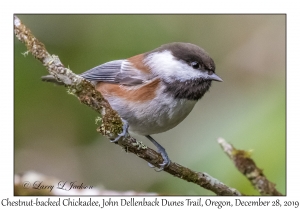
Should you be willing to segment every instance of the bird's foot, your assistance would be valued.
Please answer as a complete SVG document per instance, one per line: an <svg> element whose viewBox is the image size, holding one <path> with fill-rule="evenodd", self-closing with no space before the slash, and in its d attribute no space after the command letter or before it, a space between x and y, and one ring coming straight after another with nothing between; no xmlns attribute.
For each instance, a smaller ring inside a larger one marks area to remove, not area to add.
<svg viewBox="0 0 300 210"><path fill-rule="evenodd" d="M123 129L122 133L118 134L118 137L114 138L116 139L110 140L110 142L115 143L119 141L121 137L126 137L128 133L128 128L129 126L127 121L121 118L123 125Z"/></svg>
<svg viewBox="0 0 300 210"><path fill-rule="evenodd" d="M158 153L160 153L163 159L163 161L160 165L160 167L156 169L156 167L150 163L147 164L152 168L155 168L155 171L158 172L159 172L165 169L165 167L168 167L171 162L165 150L159 143L154 140L151 136L147 135L146 137L157 147L158 151Z"/></svg>

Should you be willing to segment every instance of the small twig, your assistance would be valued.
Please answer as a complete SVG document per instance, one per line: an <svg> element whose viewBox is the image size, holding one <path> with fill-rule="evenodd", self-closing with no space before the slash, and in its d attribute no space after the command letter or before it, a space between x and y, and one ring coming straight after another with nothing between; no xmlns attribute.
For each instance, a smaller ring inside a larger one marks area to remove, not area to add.
<svg viewBox="0 0 300 210"><path fill-rule="evenodd" d="M75 74L69 69L64 67L57 56L48 53L43 43L39 42L25 25L21 22L19 18L15 16L14 19L14 28L16 37L27 46L28 51L32 53L34 57L41 61L46 68L48 69L49 73L62 82L68 87L68 92L78 97L81 102L90 107L102 115L102 125L96 130L100 133L110 139L114 139L118 134L122 132L123 126L122 121L117 112L113 110L107 101L103 97L100 92L96 91L94 87L90 82ZM205 173L193 171L176 163L173 162L163 170L188 182L192 182L219 195L241 195L238 191L225 185L216 179ZM160 154L138 142L128 134L126 137L120 139L117 143L127 151L131 152L155 166L158 167L163 160Z"/></svg>
<svg viewBox="0 0 300 210"><path fill-rule="evenodd" d="M224 139L220 138L219 137L218 142L224 151L234 163L236 167L241 173L247 177L247 178L252 184L260 193L262 195L283 195L275 189L275 184L271 182L266 178L261 169L258 168L255 163L250 157L251 153L243 150L238 150L234 148L231 144L227 143Z"/></svg>

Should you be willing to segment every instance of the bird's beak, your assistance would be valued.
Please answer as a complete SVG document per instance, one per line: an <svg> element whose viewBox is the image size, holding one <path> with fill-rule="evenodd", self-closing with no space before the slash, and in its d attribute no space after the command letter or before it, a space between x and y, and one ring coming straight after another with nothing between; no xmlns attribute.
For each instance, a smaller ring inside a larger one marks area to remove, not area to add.
<svg viewBox="0 0 300 210"><path fill-rule="evenodd" d="M210 74L208 78L215 81L222 82L224 81L219 77L219 76L215 74L211 74L211 76Z"/></svg>

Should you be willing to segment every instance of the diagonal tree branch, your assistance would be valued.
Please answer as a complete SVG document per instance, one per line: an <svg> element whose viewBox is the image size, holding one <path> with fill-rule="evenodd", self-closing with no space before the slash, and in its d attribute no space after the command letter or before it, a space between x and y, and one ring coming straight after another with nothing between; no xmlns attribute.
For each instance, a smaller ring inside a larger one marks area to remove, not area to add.
<svg viewBox="0 0 300 210"><path fill-rule="evenodd" d="M266 178L261 169L258 168L255 163L250 157L250 153L246 151L242 150L235 149L231 144L227 143L224 139L220 138L219 137L218 142L224 151L229 157L233 162L238 170L245 176L260 193L262 195L283 195L275 189L275 184L271 182Z"/></svg>
<svg viewBox="0 0 300 210"><path fill-rule="evenodd" d="M14 16L14 31L17 38L26 45L29 52L31 52L33 56L43 63L43 64L48 70L50 74L54 76L58 80L63 82L68 89L68 92L76 96L80 102L88 106L100 114L102 118L102 125L96 131L110 139L116 138L123 130L123 124L121 119L117 112L113 110L109 104L90 82L75 74L61 63L58 56L49 54L46 49L43 43L37 40L31 32L21 21L17 16ZM179 178L196 184L219 195L242 195L237 190L227 186L218 180L205 173L192 171L192 170L171 161L171 164L163 170ZM160 154L137 141L128 134L127 133L126 137L122 137L117 143L127 151L132 153L145 160L155 166L158 167L163 160Z"/></svg>

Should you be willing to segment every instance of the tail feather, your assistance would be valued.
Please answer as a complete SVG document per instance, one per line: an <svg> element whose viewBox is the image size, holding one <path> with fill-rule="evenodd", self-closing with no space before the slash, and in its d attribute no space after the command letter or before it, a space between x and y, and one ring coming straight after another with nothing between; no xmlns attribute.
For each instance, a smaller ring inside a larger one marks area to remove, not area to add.
<svg viewBox="0 0 300 210"><path fill-rule="evenodd" d="M54 76L50 75L45 75L47 76L43 76L41 77L42 81L46 82L50 82L58 85L62 85L65 83L57 81Z"/></svg>

